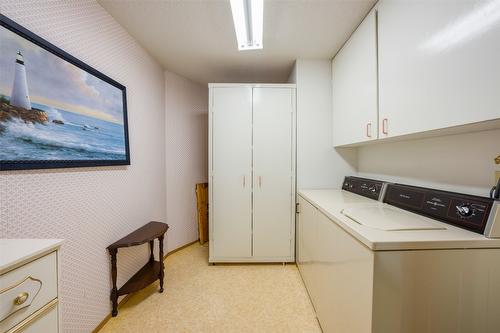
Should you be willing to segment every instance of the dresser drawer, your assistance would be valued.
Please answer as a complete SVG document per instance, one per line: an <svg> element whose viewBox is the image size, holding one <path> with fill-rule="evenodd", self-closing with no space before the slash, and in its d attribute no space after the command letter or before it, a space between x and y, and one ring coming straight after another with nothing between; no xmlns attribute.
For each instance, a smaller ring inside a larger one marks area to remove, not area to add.
<svg viewBox="0 0 500 333"><path fill-rule="evenodd" d="M55 251L15 269L0 276L0 332L5 332L13 327L57 297L57 255Z"/></svg>
<svg viewBox="0 0 500 333"><path fill-rule="evenodd" d="M12 330L7 333L57 333L59 324L58 315L58 307L57 302L55 305L51 305L38 316L35 314L33 319L19 325Z"/></svg>

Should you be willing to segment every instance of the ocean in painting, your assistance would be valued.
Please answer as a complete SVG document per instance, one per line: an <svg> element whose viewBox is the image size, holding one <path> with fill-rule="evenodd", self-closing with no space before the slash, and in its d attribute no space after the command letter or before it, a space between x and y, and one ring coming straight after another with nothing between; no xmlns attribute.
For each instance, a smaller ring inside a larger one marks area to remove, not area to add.
<svg viewBox="0 0 500 333"><path fill-rule="evenodd" d="M36 123L26 122L19 118L13 117L6 121L0 122L0 160L7 161L34 160L126 160L124 125L106 121L76 113L50 107L32 102L32 107L46 112L48 116L48 121L44 123Z"/></svg>

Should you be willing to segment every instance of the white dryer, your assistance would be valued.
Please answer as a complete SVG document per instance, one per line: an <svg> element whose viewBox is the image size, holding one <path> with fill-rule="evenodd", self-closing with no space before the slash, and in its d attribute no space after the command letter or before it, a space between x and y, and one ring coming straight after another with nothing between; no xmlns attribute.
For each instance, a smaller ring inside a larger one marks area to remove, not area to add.
<svg viewBox="0 0 500 333"><path fill-rule="evenodd" d="M378 333L425 332L500 332L500 239L485 236L495 237L500 216L498 203L492 199L398 184L385 184L377 181L347 177L342 190L299 190L300 212L298 216L297 262L324 332L374 332Z"/></svg>

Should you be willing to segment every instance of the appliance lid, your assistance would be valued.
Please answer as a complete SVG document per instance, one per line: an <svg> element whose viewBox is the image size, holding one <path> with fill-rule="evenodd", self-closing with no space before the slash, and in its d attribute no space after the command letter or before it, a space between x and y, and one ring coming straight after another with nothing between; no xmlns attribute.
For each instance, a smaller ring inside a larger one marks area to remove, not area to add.
<svg viewBox="0 0 500 333"><path fill-rule="evenodd" d="M387 205L379 205L381 206L361 207L352 207L343 209L341 213L355 222L361 225L371 228L386 231L409 231L432 230L447 230L446 226L441 223L432 220L428 218Z"/></svg>

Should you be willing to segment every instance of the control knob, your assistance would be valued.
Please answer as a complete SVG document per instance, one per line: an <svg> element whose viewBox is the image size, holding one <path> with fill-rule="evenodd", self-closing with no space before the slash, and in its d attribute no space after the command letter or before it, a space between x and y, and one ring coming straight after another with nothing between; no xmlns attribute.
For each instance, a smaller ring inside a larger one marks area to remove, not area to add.
<svg viewBox="0 0 500 333"><path fill-rule="evenodd" d="M473 213L473 209L472 209L470 204L461 204L456 206L457 212L458 215L462 217L468 217L472 215Z"/></svg>

